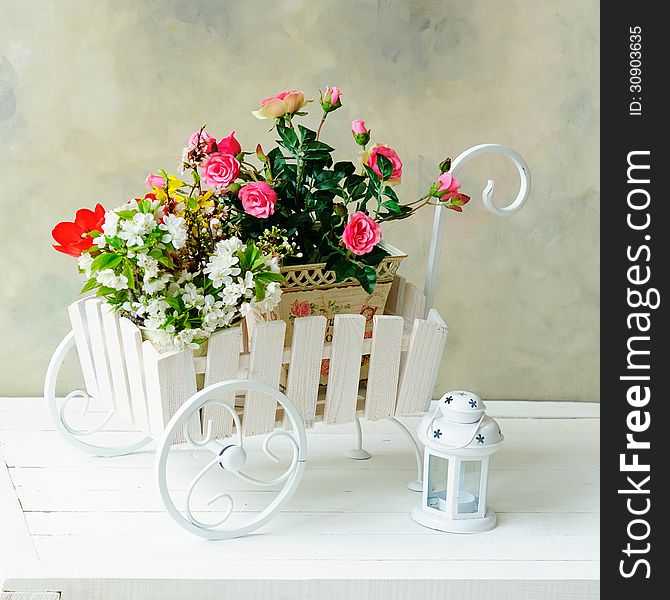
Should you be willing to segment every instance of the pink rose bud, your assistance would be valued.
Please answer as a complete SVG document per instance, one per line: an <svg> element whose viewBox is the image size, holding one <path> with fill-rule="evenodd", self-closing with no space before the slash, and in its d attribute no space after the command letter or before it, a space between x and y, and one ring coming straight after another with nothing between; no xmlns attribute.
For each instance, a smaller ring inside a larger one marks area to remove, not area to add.
<svg viewBox="0 0 670 600"><path fill-rule="evenodd" d="M362 119L357 119L352 122L352 134L357 144L363 146L367 145L370 139L370 131L366 128L365 123Z"/></svg>
<svg viewBox="0 0 670 600"><path fill-rule="evenodd" d="M342 236L343 241L347 249L357 255L365 255L372 251L382 238L382 231L380 225L362 211L351 214Z"/></svg>
<svg viewBox="0 0 670 600"><path fill-rule="evenodd" d="M217 144L218 152L225 154L229 154L234 156L238 155L242 151L241 147L239 143L234 136L235 132L233 131L226 137L221 139Z"/></svg>
<svg viewBox="0 0 670 600"><path fill-rule="evenodd" d="M229 154L225 154L216 152L209 155L202 165L202 180L205 184L214 189L219 189L224 188L234 181L238 177L240 170L240 164L235 157Z"/></svg>
<svg viewBox="0 0 670 600"><path fill-rule="evenodd" d="M368 129L366 127L364 120L360 119L357 119L352 121L352 130L354 133L361 134L368 133Z"/></svg>
<svg viewBox="0 0 670 600"><path fill-rule="evenodd" d="M288 114L291 115L301 110L307 104L312 100L305 100L304 93L298 90L283 91L274 96L269 97L262 100L260 109L251 112L254 116L260 119L275 119L280 118Z"/></svg>
<svg viewBox="0 0 670 600"><path fill-rule="evenodd" d="M380 154L391 161L393 170L391 176L388 180L388 184L394 184L399 182L402 175L402 163L396 152L390 147L382 145L377 145L372 150L367 160L367 165L370 166L380 179L382 179L382 174L378 165L377 156Z"/></svg>
<svg viewBox="0 0 670 600"><path fill-rule="evenodd" d="M215 151L216 142L216 138L210 135L205 129L201 131L194 131L189 137L188 146L193 149L197 149L206 154L210 154Z"/></svg>
<svg viewBox="0 0 670 600"><path fill-rule="evenodd" d="M245 211L252 216L259 218L267 218L275 213L275 207L277 200L277 193L265 182L253 182L246 185L239 191L238 196Z"/></svg>
<svg viewBox="0 0 670 600"><path fill-rule="evenodd" d="M145 179L145 183L148 187L152 188L154 187L159 188L163 188L165 185L165 179L161 176L149 173Z"/></svg>
<svg viewBox="0 0 670 600"><path fill-rule="evenodd" d="M441 174L438 178L439 187L437 189L437 195L442 196L448 193L456 192L461 186L460 182L453 177L450 173L446 172Z"/></svg>
<svg viewBox="0 0 670 600"><path fill-rule="evenodd" d="M336 87L332 87L328 86L324 92L320 92L321 96L320 103L323 109L326 113L333 111L342 106L340 98L341 94L340 90Z"/></svg>

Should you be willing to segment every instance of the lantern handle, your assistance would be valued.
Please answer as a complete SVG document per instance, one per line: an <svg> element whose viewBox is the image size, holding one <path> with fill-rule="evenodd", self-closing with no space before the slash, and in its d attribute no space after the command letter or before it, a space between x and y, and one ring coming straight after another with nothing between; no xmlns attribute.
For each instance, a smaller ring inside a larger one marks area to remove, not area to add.
<svg viewBox="0 0 670 600"><path fill-rule="evenodd" d="M495 205L493 201L494 180L490 179L482 193L482 198L485 208L490 212L498 216L505 216L517 213L525 204L531 191L531 176L527 165L523 159L517 152L506 146L498 144L478 144L461 153L452 163L449 173L454 177L459 173L461 168L474 158L484 154L501 154L511 159L517 168L520 179L520 188L513 202L502 208ZM430 247L424 292L426 299L426 314L434 305L441 250L443 244L446 221L446 211L443 207L437 206L435 212L432 237Z"/></svg>

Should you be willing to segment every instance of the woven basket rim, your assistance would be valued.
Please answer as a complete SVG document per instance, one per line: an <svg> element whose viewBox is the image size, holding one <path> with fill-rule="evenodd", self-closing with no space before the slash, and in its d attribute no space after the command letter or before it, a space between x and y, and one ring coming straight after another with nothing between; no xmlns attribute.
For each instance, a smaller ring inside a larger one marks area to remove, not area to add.
<svg viewBox="0 0 670 600"><path fill-rule="evenodd" d="M356 286L360 285L356 279L352 278L336 283L334 271L324 270L326 262L300 265L292 265L281 268L281 273L287 276L287 281L282 285L282 289L293 291L315 289L326 289L330 288ZM380 246L389 254L375 267L378 277L378 283L387 283L393 280L402 260L407 257L407 254L391 245L383 242Z"/></svg>

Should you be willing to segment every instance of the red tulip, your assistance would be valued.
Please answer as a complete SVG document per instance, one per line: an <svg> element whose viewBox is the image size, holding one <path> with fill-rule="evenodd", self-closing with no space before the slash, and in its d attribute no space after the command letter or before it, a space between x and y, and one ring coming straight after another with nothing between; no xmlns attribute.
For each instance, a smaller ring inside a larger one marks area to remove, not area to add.
<svg viewBox="0 0 670 600"><path fill-rule="evenodd" d="M93 246L93 237L89 234L94 231L101 232L105 217L105 210L103 206L98 203L94 210L83 208L77 211L74 222L62 222L57 224L52 231L52 235L57 244L52 245L55 249L65 254L76 257L80 256L83 251L87 250Z"/></svg>

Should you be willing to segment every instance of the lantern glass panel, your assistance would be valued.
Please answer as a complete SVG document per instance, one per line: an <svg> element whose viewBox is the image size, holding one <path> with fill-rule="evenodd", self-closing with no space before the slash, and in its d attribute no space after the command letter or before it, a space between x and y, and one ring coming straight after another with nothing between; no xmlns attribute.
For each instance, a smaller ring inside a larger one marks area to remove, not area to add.
<svg viewBox="0 0 670 600"><path fill-rule="evenodd" d="M460 514L477 513L479 507L480 485L482 464L481 460L462 460L460 470L460 482L458 496L458 507L457 512Z"/></svg>
<svg viewBox="0 0 670 600"><path fill-rule="evenodd" d="M448 459L442 457L429 454L428 484L427 487L427 505L431 508L442 511L446 511L446 496L448 472Z"/></svg>

